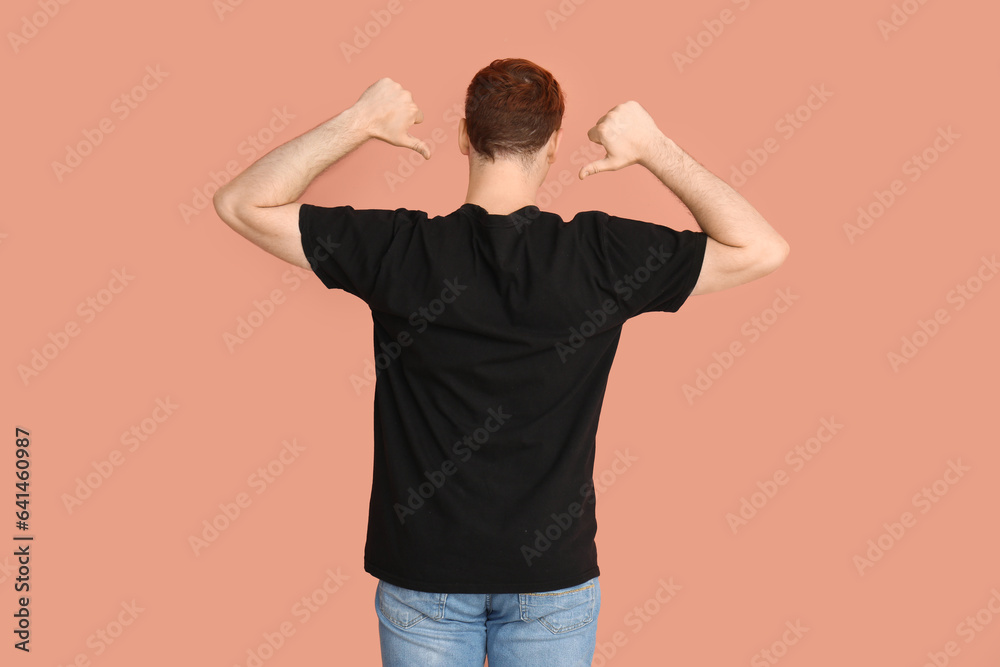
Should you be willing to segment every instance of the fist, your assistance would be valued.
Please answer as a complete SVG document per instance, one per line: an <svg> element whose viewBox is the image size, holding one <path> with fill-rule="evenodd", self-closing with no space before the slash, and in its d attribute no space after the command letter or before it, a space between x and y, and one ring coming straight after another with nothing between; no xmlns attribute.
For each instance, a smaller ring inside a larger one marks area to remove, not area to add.
<svg viewBox="0 0 1000 667"><path fill-rule="evenodd" d="M426 159L430 159L430 149L423 141L410 134L409 130L412 125L423 122L423 113L413 101L411 93L390 78L385 77L372 84L361 96L354 106L360 115L361 121L369 136L386 142L392 145L411 149L421 154Z"/></svg>
<svg viewBox="0 0 1000 667"><path fill-rule="evenodd" d="M650 115L638 102L628 101L613 108L598 121L588 132L588 138L604 147L607 153L606 157L586 165L582 168L579 175L580 179L597 172L617 170L642 161L656 139L663 136Z"/></svg>

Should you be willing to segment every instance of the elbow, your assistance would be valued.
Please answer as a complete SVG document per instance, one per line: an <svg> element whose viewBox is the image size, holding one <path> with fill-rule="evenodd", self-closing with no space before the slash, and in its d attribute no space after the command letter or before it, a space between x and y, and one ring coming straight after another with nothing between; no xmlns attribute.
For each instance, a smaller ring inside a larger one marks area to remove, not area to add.
<svg viewBox="0 0 1000 667"><path fill-rule="evenodd" d="M215 192L212 199L214 207L217 213L219 213L221 218L223 211L227 209L226 194L225 186L221 186Z"/></svg>
<svg viewBox="0 0 1000 667"><path fill-rule="evenodd" d="M236 213L237 207L232 198L227 192L224 185L218 189L213 196L213 205L218 215L227 225L232 226L239 219Z"/></svg>
<svg viewBox="0 0 1000 667"><path fill-rule="evenodd" d="M779 242L775 251L777 257L778 267L785 262L790 252L790 246L784 238L779 238Z"/></svg>
<svg viewBox="0 0 1000 667"><path fill-rule="evenodd" d="M762 275L767 275L775 271L784 263L788 256L790 251L790 246L784 238L778 237L775 242L771 244L759 254L758 264L763 272Z"/></svg>

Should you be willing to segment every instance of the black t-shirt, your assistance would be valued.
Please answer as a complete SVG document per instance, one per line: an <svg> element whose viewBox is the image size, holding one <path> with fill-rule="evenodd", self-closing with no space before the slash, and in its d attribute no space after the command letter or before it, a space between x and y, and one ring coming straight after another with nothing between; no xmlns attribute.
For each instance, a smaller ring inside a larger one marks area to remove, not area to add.
<svg viewBox="0 0 1000 667"><path fill-rule="evenodd" d="M303 249L315 273L328 288L340 288L364 300L372 311L376 376L374 404L374 461L364 566L371 575L405 588L444 593L527 593L570 587L598 575L593 473L599 414L624 321L647 311L676 312L693 290L703 263L707 234L587 211L564 223L560 216L529 205L508 215L494 215L468 202L451 214L431 218L423 211L301 205L299 225Z"/></svg>

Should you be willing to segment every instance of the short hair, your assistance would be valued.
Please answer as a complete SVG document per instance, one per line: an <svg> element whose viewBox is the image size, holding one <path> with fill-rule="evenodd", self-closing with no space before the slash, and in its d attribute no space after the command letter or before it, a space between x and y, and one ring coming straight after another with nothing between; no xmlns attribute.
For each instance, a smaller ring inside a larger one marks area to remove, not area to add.
<svg viewBox="0 0 1000 667"><path fill-rule="evenodd" d="M465 108L466 124L470 142L475 151L493 162L497 157L519 159L526 168L538 150L547 143L553 133L560 128L565 107L565 97L558 83L549 71L526 59L510 58L495 60L476 74L467 88Z"/></svg>

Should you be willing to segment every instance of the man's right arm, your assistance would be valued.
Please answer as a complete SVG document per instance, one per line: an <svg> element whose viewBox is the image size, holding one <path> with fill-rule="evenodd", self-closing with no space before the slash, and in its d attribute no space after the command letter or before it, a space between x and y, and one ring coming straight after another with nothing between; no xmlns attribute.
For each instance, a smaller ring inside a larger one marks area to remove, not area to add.
<svg viewBox="0 0 1000 667"><path fill-rule="evenodd" d="M580 173L581 178L600 171L614 170L637 163L647 168L676 195L691 212L699 226L708 236L702 269L691 295L704 294L734 287L768 275L781 265L789 253L789 245L769 224L752 205L729 185L706 169L658 129L649 114L636 102L630 101L616 107L598 121L588 134L592 141L603 144L608 153L607 157L585 166Z"/></svg>

